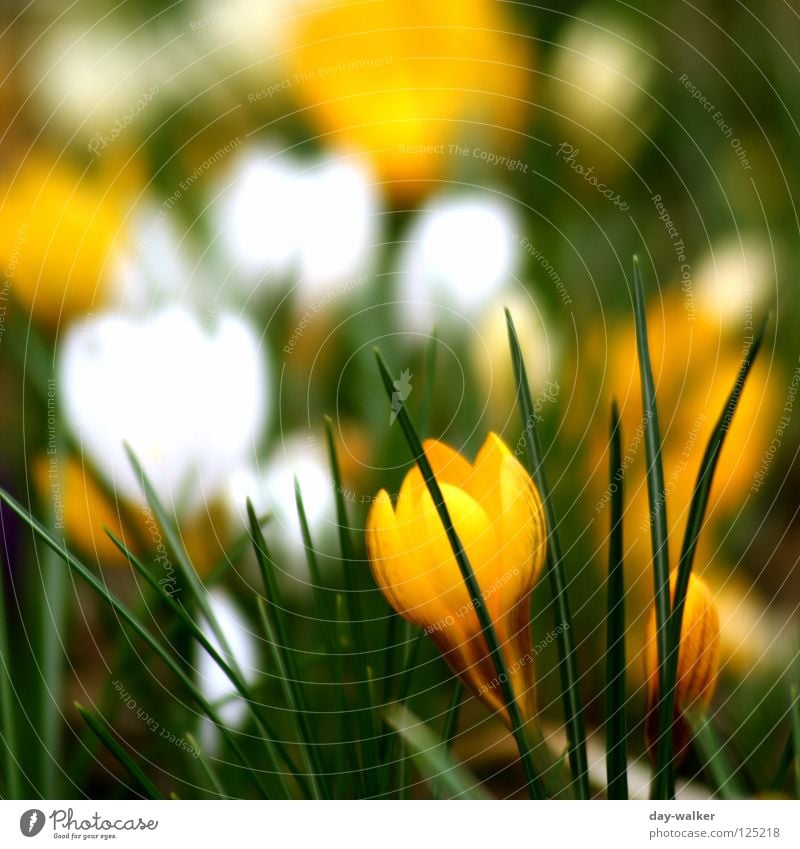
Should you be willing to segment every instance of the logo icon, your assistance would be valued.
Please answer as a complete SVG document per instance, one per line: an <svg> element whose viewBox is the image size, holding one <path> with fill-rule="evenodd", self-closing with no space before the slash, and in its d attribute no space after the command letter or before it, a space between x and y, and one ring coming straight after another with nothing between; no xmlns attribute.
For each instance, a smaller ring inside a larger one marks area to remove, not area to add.
<svg viewBox="0 0 800 849"><path fill-rule="evenodd" d="M413 376L408 369L402 371L399 379L393 382L394 389L391 400L390 426L394 423L404 403L408 398L412 390L411 379Z"/></svg>
<svg viewBox="0 0 800 849"><path fill-rule="evenodd" d="M30 809L23 813L20 819L20 829L22 834L28 837L33 837L39 834L45 825L45 817L44 812L38 809Z"/></svg>

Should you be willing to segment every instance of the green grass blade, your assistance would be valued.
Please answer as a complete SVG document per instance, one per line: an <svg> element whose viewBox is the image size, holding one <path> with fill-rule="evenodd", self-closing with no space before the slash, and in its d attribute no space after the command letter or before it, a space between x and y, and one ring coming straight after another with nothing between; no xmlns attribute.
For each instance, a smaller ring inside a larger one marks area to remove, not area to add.
<svg viewBox="0 0 800 849"><path fill-rule="evenodd" d="M189 744L197 754L197 759L204 775L208 778L217 797L224 799L234 798L226 792L216 772L194 736L189 732L185 732L184 736Z"/></svg>
<svg viewBox="0 0 800 849"><path fill-rule="evenodd" d="M192 597L202 612L224 653L231 659L231 663L234 667L238 666L236 659L231 651L224 633L215 616L208 600L208 595L183 545L176 527L168 514L141 464L131 448L126 443L125 448L130 462L140 482L148 504L167 542L167 546L175 559L178 569Z"/></svg>
<svg viewBox="0 0 800 849"><path fill-rule="evenodd" d="M521 713L511 686L510 679L498 638L484 601L483 595L469 560L452 522L440 488L424 452L421 441L403 404L398 411L398 418L412 454L422 474L445 531L454 556L469 594L471 605L475 610L499 681L512 726L529 789L533 798L542 798L542 787L532 759L529 744L525 735ZM393 378L379 350L374 349L384 386L391 400L393 392Z"/></svg>
<svg viewBox="0 0 800 849"><path fill-rule="evenodd" d="M18 750L16 716L16 707L17 701L13 684L11 658L9 651L9 637L7 615L6 576L5 564L0 560L0 741L3 752L3 769L7 798L12 799L21 799L21 783L20 766L18 760Z"/></svg>
<svg viewBox="0 0 800 849"><path fill-rule="evenodd" d="M667 758L671 757L671 746L665 744L672 734L682 619L696 548L706 511L714 475L729 427L734 415L746 380L761 346L769 317L767 316L752 339L746 351L734 385L707 444L696 481L690 506L679 564L668 629L668 648L665 685L659 711L659 746L657 750L657 775L665 776L668 771Z"/></svg>
<svg viewBox="0 0 800 849"><path fill-rule="evenodd" d="M456 679L448 709L445 716L445 721L442 732L441 739L441 743L449 753L452 746L452 742L455 735L461 705L464 699L464 688L460 679ZM437 778L432 781L431 788L431 793L434 798L439 798L439 780Z"/></svg>
<svg viewBox="0 0 800 849"><path fill-rule="evenodd" d="M68 614L67 579L68 574L57 555L48 549L41 559L43 598L40 602L40 633L41 683L39 729L41 740L40 752L42 757L41 769L43 798L56 798L60 796L56 784L61 758L61 732L62 728L61 695L63 688L65 661L65 647L63 642Z"/></svg>
<svg viewBox="0 0 800 849"><path fill-rule="evenodd" d="M568 597L567 584L557 529L558 525L543 462L543 455L524 360L511 313L507 308L505 312L520 411L524 430L529 436L525 441L527 464L544 504L548 532L547 551L547 568L557 623L557 640L562 699L568 742L568 757L574 785L573 792L577 798L589 799L588 761L586 751L586 736L573 627Z"/></svg>
<svg viewBox="0 0 800 849"><path fill-rule="evenodd" d="M737 779L735 770L717 735L710 718L705 715L689 710L684 715L694 736L693 740L702 761L707 771L707 775L720 798L727 800L739 800L747 798Z"/></svg>
<svg viewBox="0 0 800 849"><path fill-rule="evenodd" d="M794 763L794 738L793 729L790 729L773 776L768 786L769 793L777 793L781 790Z"/></svg>
<svg viewBox="0 0 800 849"><path fill-rule="evenodd" d="M356 711L361 725L360 739L364 770L374 768L378 763L378 750L379 728L372 709L369 676L367 668L369 664L361 605L361 585L359 579L359 563L355 556L344 497L344 490L333 432L333 421L326 415L325 420L326 436L334 487L340 547L346 585L346 606L353 646L355 650L360 705ZM370 784L365 775L365 784Z"/></svg>
<svg viewBox="0 0 800 849"><path fill-rule="evenodd" d="M461 706L464 700L464 687L460 680L456 679L451 699L442 733L442 740L446 747L450 748L454 738Z"/></svg>
<svg viewBox="0 0 800 849"><path fill-rule="evenodd" d="M617 405L615 400L612 405L610 441L610 477L611 511L609 549L609 563L607 589L606 708L606 744L607 794L609 799L628 799L627 764L626 682L625 624L623 558L623 473L621 443L621 427Z"/></svg>
<svg viewBox="0 0 800 849"><path fill-rule="evenodd" d="M337 643L335 631L336 622L330 603L329 595L323 582L314 544L312 539L299 483L295 478L295 499L308 568L312 583L316 606L321 615L323 637L329 660L333 667L335 679L339 686L335 686L338 709L350 740L356 739L357 733L353 726L354 713L349 708L346 697L345 688L341 685L344 680L344 674L341 655ZM344 756L351 774L358 783L362 779L354 746L344 745L337 748ZM363 787L359 793L363 796Z"/></svg>
<svg viewBox="0 0 800 849"><path fill-rule="evenodd" d="M794 747L794 762L795 788L796 798L800 800L800 692L796 684L791 688L792 710L792 728Z"/></svg>
<svg viewBox="0 0 800 849"><path fill-rule="evenodd" d="M76 701L75 707L85 722L106 748L125 769L148 798L152 799L163 800L164 796L155 786L128 754L118 743L101 722Z"/></svg>
<svg viewBox="0 0 800 849"><path fill-rule="evenodd" d="M479 799L488 798L482 789L480 781L476 778L462 765L453 760L447 747L411 710L404 706L393 706L385 711L385 720L399 735L409 752L410 756L420 773L429 785L432 793L442 791L435 798Z"/></svg>
<svg viewBox="0 0 800 849"><path fill-rule="evenodd" d="M126 557L129 563L145 580L165 602L169 608L185 625L189 634L209 655L227 677L248 706L261 733L272 763L276 767L275 774L279 776L285 795L290 798L291 794L282 772L277 769L278 760L282 760L286 765L293 776L303 788L308 789L304 779L299 773L285 748L280 742L276 733L258 708L258 704L239 669L225 659L202 631L181 602L177 601L151 574L141 561L111 530L106 528L105 532Z"/></svg>
<svg viewBox="0 0 800 849"><path fill-rule="evenodd" d="M248 498L247 509L250 532L267 599L273 612L271 618L263 599L258 599L259 614L275 660L279 670L285 697L292 712L306 765L313 798L330 798L330 791L327 784L318 746L309 721L309 710L295 661L284 613L283 605L274 573L274 567L252 504Z"/></svg>
<svg viewBox="0 0 800 849"><path fill-rule="evenodd" d="M241 559L251 548L252 544L250 532L246 528L234 541L225 553L220 556L203 581L205 587L209 589L217 585L227 573L229 569ZM262 528L272 517L273 513L269 512L259 517L259 524Z"/></svg>
<svg viewBox="0 0 800 849"><path fill-rule="evenodd" d="M666 666L669 649L669 635L668 626L671 609L669 578L668 530L661 439L654 382L649 352L646 318L646 305L638 258L634 256L633 266L635 327L641 386L646 456L650 528L653 565L658 657L658 675L660 699L659 717L663 711L663 698L666 691ZM674 773L672 759L672 737L668 734L658 740L658 746L666 749L664 760L660 758L653 779L653 798L674 798Z"/></svg>
<svg viewBox="0 0 800 849"><path fill-rule="evenodd" d="M119 598L101 582L81 561L65 550L31 514L5 490L0 487L0 499L28 525L37 537L60 555L69 568L79 576L104 602L108 604L159 657L176 677L180 680L198 706L219 729L220 733L247 771L253 782L263 796L267 796L267 792L259 773L214 709L203 696L185 671L169 652L148 630Z"/></svg>
<svg viewBox="0 0 800 849"><path fill-rule="evenodd" d="M311 535L301 490L297 479L295 477L295 500L307 564L312 583L312 589L316 606L321 614L323 637L327 651L332 662L337 663L337 674L338 680L342 681L341 660L336 644L336 637L334 631L335 620L326 588L323 582L315 548Z"/></svg>

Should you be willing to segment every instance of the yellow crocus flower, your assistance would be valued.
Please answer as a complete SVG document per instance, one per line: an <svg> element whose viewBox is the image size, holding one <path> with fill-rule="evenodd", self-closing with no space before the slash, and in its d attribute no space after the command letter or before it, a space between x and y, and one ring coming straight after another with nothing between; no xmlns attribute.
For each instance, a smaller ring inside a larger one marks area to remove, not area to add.
<svg viewBox="0 0 800 849"><path fill-rule="evenodd" d="M675 752L679 757L685 748L689 735L682 715L689 707L707 709L713 696L720 662L720 632L719 615L715 599L703 580L692 574L688 586L682 621L675 695L675 708L676 722L674 728ZM655 610L653 607L647 626L647 638L644 656L647 685L648 722L645 727L650 749L659 736L657 711L659 699L658 660ZM671 579L673 596L677 577L674 572Z"/></svg>
<svg viewBox="0 0 800 849"><path fill-rule="evenodd" d="M490 433L472 465L448 445L428 439L423 448L440 486L447 508L473 569L502 648L513 690L525 719L535 712L534 668L530 626L529 597L545 563L546 527L541 497L527 472L497 435ZM456 674L475 695L510 725L500 684L473 605L430 494L416 465L405 477L395 506L385 489L379 493L368 515L366 540L373 576L392 607L412 624L425 630Z"/></svg>

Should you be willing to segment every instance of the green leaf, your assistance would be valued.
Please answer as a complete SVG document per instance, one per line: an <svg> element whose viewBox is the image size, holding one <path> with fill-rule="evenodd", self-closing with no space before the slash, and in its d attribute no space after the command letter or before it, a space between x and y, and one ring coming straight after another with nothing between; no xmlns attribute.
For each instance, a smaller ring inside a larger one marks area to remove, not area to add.
<svg viewBox="0 0 800 849"><path fill-rule="evenodd" d="M336 639L335 629L336 620L331 609L329 594L323 582L315 548L311 536L301 491L297 479L295 479L295 497L308 568L317 609L320 614L324 641L329 661L333 667L334 679L337 683L335 696L339 713L351 740L356 739L358 733L352 724L356 713L348 707L344 685L344 673L341 655ZM361 779L357 755L352 745L336 746L336 754L344 756L342 760L347 762L349 771L357 782Z"/></svg>
<svg viewBox="0 0 800 849"><path fill-rule="evenodd" d="M314 798L331 798L319 752L309 719L309 709L296 665L285 619L285 612L274 573L274 568L252 504L248 498L247 509L250 530L258 564L269 603L273 612L271 617L263 600L258 598L259 614L281 678L282 688L294 720Z"/></svg>
<svg viewBox="0 0 800 849"><path fill-rule="evenodd" d="M746 380L761 346L769 317L767 316L751 341L746 351L734 385L707 444L693 492L678 569L668 629L668 648L665 687L659 708L659 739L662 743L657 750L657 773L665 776L672 770L666 760L672 756L671 747L664 743L673 735L671 730L675 709L675 695L678 670L681 630L684 609L696 548L706 511L714 475L726 436Z"/></svg>
<svg viewBox="0 0 800 849"><path fill-rule="evenodd" d="M738 800L746 798L736 776L736 771L720 741L709 717L696 711L688 710L683 714L694 736L694 742L712 784L721 798L727 800Z"/></svg>
<svg viewBox="0 0 800 849"><path fill-rule="evenodd" d="M471 605L476 611L481 627L501 688L531 795L535 798L542 798L541 784L532 760L529 745L524 731L522 717L510 682L510 678L496 633L473 569L453 524L438 483L423 450L422 444L404 405L400 405L398 418L412 454L422 474L446 534L454 556L469 594ZM391 399L393 392L393 378L379 350L374 350L387 395Z"/></svg>
<svg viewBox="0 0 800 849"><path fill-rule="evenodd" d="M344 498L344 490L334 438L332 420L326 416L325 421L327 443L334 487L340 547L346 585L345 598L348 622L355 653L360 706L356 710L361 727L360 740L364 771L378 766L378 745L379 730L373 711L367 667L369 662L361 606L361 587L359 579L359 567L362 563L355 556ZM365 786L369 786L369 778L364 775Z"/></svg>
<svg viewBox="0 0 800 849"><path fill-rule="evenodd" d="M792 723L794 746L794 760L795 788L796 798L800 800L800 692L796 684L791 688L792 710Z"/></svg>
<svg viewBox="0 0 800 849"><path fill-rule="evenodd" d="M638 258L634 256L633 266L635 327L644 419L644 437L646 450L648 499L650 510L650 529L653 564L658 660L658 678L660 695L659 716L663 713L663 696L666 691L666 666L669 649L669 637L668 626L671 610L669 576L669 560L666 503L662 458L662 449L655 390L649 352L646 318L646 305ZM675 792L671 734L659 738L658 746L665 749L665 757L659 759L653 781L653 798L673 798Z"/></svg>
<svg viewBox="0 0 800 849"><path fill-rule="evenodd" d="M148 504L167 542L167 546L175 559L178 569L188 590L202 612L223 651L230 660L241 678L241 673L235 656L231 650L223 630L219 624L208 600L208 594L199 577L181 541L178 529L170 518L140 462L130 447L126 444L125 449L132 466L140 482Z"/></svg>
<svg viewBox="0 0 800 849"><path fill-rule="evenodd" d="M209 780L217 796L223 799L231 799L233 797L225 791L216 772L194 737L190 732L185 732L184 737L197 754L197 759L205 775Z"/></svg>
<svg viewBox="0 0 800 849"><path fill-rule="evenodd" d="M230 731L224 724L215 710L208 702L185 671L175 659L147 629L121 600L114 593L101 583L93 573L79 560L61 546L36 519L4 489L0 488L0 501L4 502L33 530L34 534L53 550L59 554L70 569L74 571L106 603L112 608L159 657L181 682L199 707L219 729L222 736L241 763L247 768L247 772L262 795L267 797L267 792L260 777L260 771L255 768Z"/></svg>
<svg viewBox="0 0 800 849"><path fill-rule="evenodd" d="M403 741L415 765L430 787L432 794L436 792L435 798L472 799L489 799L482 789L481 783L461 764L454 761L446 745L406 706L391 706L384 714L386 721L397 733Z"/></svg>
<svg viewBox="0 0 800 849"><path fill-rule="evenodd" d="M165 799L161 793L122 747L118 743L101 722L76 701L75 706L82 718L101 742L126 770L143 791L148 798L161 800Z"/></svg>
<svg viewBox="0 0 800 849"><path fill-rule="evenodd" d="M566 577L557 529L558 524L543 462L543 456L532 398L521 348L510 311L506 308L505 313L524 435L528 434L525 444L527 464L543 502L548 532L547 547L547 569L554 605L559 660L559 670L568 742L569 761L574 785L573 791L577 798L589 799L588 764L586 750L586 736L573 627L568 597Z"/></svg>
<svg viewBox="0 0 800 849"><path fill-rule="evenodd" d="M623 570L623 473L621 445L621 427L617 405L615 400L612 405L610 443L610 480L611 510L607 594L606 703L606 746L607 794L609 799L628 799L627 764L626 684L625 621L625 594Z"/></svg>
<svg viewBox="0 0 800 849"><path fill-rule="evenodd" d="M105 532L126 557L129 563L161 597L167 606L186 627L189 634L209 655L231 682L250 710L261 733L266 747L287 798L291 796L289 787L282 772L277 769L278 759L282 760L303 789L309 788L304 779L299 773L288 753L259 707L237 665L228 662L209 640L181 602L177 601L151 574L141 561L111 530L106 528Z"/></svg>
<svg viewBox="0 0 800 849"><path fill-rule="evenodd" d="M0 560L0 741L3 754L3 773L5 780L7 799L21 799L21 769L19 761L16 719L16 707L17 701L13 683L11 658L9 650L6 588L5 590L6 574L5 564Z"/></svg>

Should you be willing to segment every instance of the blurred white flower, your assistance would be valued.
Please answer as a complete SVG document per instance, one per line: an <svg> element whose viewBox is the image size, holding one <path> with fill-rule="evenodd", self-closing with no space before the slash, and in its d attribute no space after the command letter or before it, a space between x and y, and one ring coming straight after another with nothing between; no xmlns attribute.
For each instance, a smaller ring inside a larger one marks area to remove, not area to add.
<svg viewBox="0 0 800 849"><path fill-rule="evenodd" d="M213 205L221 247L246 275L268 275L280 278L288 273L296 254L298 231L302 224L302 211L296 189L295 165L288 158L275 155L254 156L248 155L236 164L229 185L223 190L218 202Z"/></svg>
<svg viewBox="0 0 800 849"><path fill-rule="evenodd" d="M123 448L126 441L139 459L161 499L188 516L220 492L230 470L254 453L266 420L267 376L264 354L252 329L235 315L219 315L211 328L203 328L191 313L179 307L171 307L144 319L105 314L72 327L59 351L58 372L66 420L92 462L125 499L144 504L142 489Z"/></svg>
<svg viewBox="0 0 800 849"><path fill-rule="evenodd" d="M749 319L750 324L757 324L775 284L774 260L767 245L752 236L722 242L715 246L698 267L695 277L699 310L702 318L718 321L724 327L742 326Z"/></svg>
<svg viewBox="0 0 800 849"><path fill-rule="evenodd" d="M228 657L212 628L204 619L201 624L201 630L220 655L229 663L235 662L246 683L254 682L258 673L258 653L256 640L243 614L224 591L216 589L210 591L207 601L232 654ZM196 670L198 687L204 696L212 705L225 700L218 708L219 715L225 725L234 729L241 725L247 712L247 706L228 677L210 655L198 645L196 651ZM218 731L209 719L205 718L201 730L201 740L206 748L214 750L217 744Z"/></svg>
<svg viewBox="0 0 800 849"><path fill-rule="evenodd" d="M211 209L221 248L238 273L242 290L234 295L250 297L254 286L262 286L266 280L274 284L286 281L292 273L297 276L292 296L302 304L307 304L343 283L351 281L368 268L373 243L377 203L372 181L359 160L328 158L305 167L286 154L261 152L247 154L236 162ZM236 286L236 275L232 275L231 286Z"/></svg>
<svg viewBox="0 0 800 849"><path fill-rule="evenodd" d="M299 229L299 278L297 290L301 302L308 303L323 295L338 284L351 280L366 269L374 239L377 202L373 184L364 168L354 160L330 159L316 165L298 175L302 225Z"/></svg>
<svg viewBox="0 0 800 849"><path fill-rule="evenodd" d="M402 309L409 327L420 332L429 333L434 323L453 324L461 317L471 322L493 303L503 288L514 279L519 243L514 217L506 204L491 195L470 194L462 197L439 201L422 212L413 225L401 262L401 282L399 294Z"/></svg>
<svg viewBox="0 0 800 849"><path fill-rule="evenodd" d="M282 557L282 561L292 565L294 574L299 577L306 578L304 545L295 500L295 477L299 485L312 538L316 546L335 528L335 509L333 484L326 461L314 436L292 435L277 446L261 468L245 463L229 477L226 490L226 502L232 522L246 523L246 499L250 499L257 515L272 515L267 531L268 541Z"/></svg>

